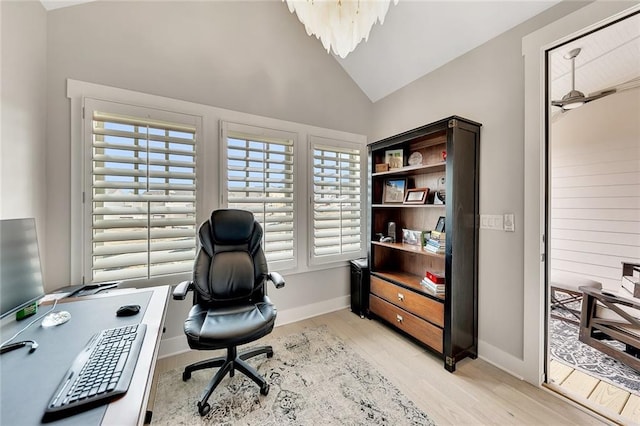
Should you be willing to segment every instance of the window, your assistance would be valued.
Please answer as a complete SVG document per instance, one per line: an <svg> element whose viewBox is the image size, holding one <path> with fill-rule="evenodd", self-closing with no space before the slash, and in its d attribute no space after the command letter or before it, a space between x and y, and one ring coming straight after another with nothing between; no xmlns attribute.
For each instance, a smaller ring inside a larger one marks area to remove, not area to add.
<svg viewBox="0 0 640 426"><path fill-rule="evenodd" d="M365 195L361 182L362 161L361 156L361 148L337 141L311 136L310 141L312 153L313 192L312 247L311 259L316 263L322 263L352 259L362 255L364 248L363 240L365 233L362 211Z"/></svg>
<svg viewBox="0 0 640 426"><path fill-rule="evenodd" d="M85 186L85 222L88 226L85 236L85 247L91 247L85 265L85 276L90 273L90 281L97 282L116 280L143 279L191 271L196 247L196 163L197 121L195 117L89 99L85 103L85 128L87 132L85 151L88 175Z"/></svg>
<svg viewBox="0 0 640 426"><path fill-rule="evenodd" d="M295 208L294 195L296 189L294 167L294 143L296 135L291 133L259 128L232 123L222 122L223 139L223 154L226 172L224 193L227 207L251 211L264 230L263 250L271 268L276 267L286 268L296 266L295 240Z"/></svg>

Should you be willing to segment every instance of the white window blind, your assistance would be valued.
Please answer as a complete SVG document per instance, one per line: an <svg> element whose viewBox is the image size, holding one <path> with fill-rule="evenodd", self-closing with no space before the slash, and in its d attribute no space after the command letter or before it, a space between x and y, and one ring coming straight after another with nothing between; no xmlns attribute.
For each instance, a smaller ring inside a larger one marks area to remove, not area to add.
<svg viewBox="0 0 640 426"><path fill-rule="evenodd" d="M270 267L294 267L296 259L295 251L294 152L295 134L258 128L231 123L222 123L226 154L226 203L228 207L251 211L264 230L263 250Z"/></svg>
<svg viewBox="0 0 640 426"><path fill-rule="evenodd" d="M311 147L313 154L313 237L312 258L316 260L334 261L339 260L351 259L362 255L364 247L363 190L361 183L362 162L361 155L361 148L351 148L325 144L329 140L311 137Z"/></svg>
<svg viewBox="0 0 640 426"><path fill-rule="evenodd" d="M95 282L144 278L191 271L196 248L196 126L174 122L88 109L87 114L91 121L90 156L90 190L85 205L90 208L91 281Z"/></svg>

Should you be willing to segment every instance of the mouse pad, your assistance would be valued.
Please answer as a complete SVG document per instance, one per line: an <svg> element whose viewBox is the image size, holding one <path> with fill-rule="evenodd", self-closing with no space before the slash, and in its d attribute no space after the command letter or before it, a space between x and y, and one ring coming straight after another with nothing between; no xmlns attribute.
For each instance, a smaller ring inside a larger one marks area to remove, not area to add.
<svg viewBox="0 0 640 426"><path fill-rule="evenodd" d="M140 323L144 315L153 291L139 293L115 294L98 298L57 304L55 311L68 311L71 315L71 320L61 325L48 328L41 327L41 319L17 337L14 341L35 340L39 346L35 352L30 353L27 347L3 354L0 363L0 371L2 387L2 406L0 424L39 424L47 404L76 356L85 346L93 335L103 329ZM103 405L48 424L80 425L99 424L108 405ZM19 322L14 321L2 327L2 341L6 340L35 318L31 317ZM142 307L137 315L126 317L117 317L116 312L119 307L128 304L136 304ZM51 309L51 306L39 307L36 317L40 317Z"/></svg>

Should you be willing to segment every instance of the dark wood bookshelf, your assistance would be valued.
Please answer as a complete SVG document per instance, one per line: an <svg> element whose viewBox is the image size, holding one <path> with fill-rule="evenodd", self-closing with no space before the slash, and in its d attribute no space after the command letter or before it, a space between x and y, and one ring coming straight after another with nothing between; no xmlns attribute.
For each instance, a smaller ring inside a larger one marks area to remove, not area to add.
<svg viewBox="0 0 640 426"><path fill-rule="evenodd" d="M478 242L478 218L479 196L478 179L480 124L454 116L369 144L370 193L369 258L371 281L368 315L386 322L415 339L442 356L445 369L455 371L456 362L465 357L477 358ZM418 232L433 231L440 217L445 217L444 255L427 251L422 246L402 243L403 228ZM383 196L389 179L405 179L405 190L413 188L429 188L430 195L423 204L384 203ZM420 284L427 270L445 272L444 294L436 293ZM389 150L403 153L402 167L376 172L376 165L384 164ZM396 235L392 235L392 242L381 242L379 235L387 236L389 222L396 223ZM434 204L436 191L445 191L445 204ZM407 163L411 155L412 164Z"/></svg>

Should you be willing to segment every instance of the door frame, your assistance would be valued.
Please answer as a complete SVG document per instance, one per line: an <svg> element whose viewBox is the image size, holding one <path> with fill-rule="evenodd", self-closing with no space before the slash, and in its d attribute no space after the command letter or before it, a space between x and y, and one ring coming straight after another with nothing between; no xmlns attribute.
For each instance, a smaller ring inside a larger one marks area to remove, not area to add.
<svg viewBox="0 0 640 426"><path fill-rule="evenodd" d="M524 58L525 117L524 140L524 245L524 281L523 377L526 381L539 386L546 381L547 360L547 348L546 341L549 298L548 287L545 234L547 229L547 156L549 111L547 107L547 51L589 33L640 10L640 4L636 2L611 2L598 1L582 8L524 37L522 41L522 51Z"/></svg>

